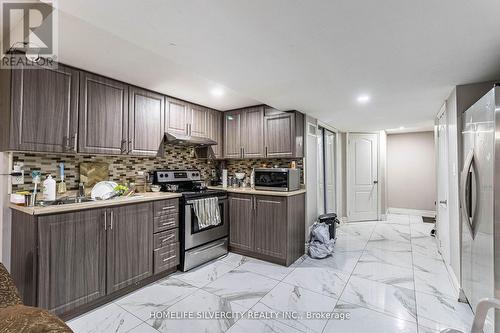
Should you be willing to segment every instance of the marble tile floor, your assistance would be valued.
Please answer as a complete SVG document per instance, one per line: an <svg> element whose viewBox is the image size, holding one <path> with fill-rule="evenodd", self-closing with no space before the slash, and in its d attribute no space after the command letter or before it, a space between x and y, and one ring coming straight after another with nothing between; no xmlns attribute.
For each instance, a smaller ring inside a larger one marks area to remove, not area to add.
<svg viewBox="0 0 500 333"><path fill-rule="evenodd" d="M362 222L342 225L338 230L338 238L334 255L321 261L304 256L288 268L231 253L227 256L186 273L179 272L72 320L67 323L76 333L123 332L153 333L164 332L208 333L277 332L295 333L314 332L320 333L339 332L392 332L433 333L449 327L468 332L473 316L470 306L457 302L458 293L451 282L445 265L440 255L434 238L428 236L433 224L423 223L420 217L401 215L389 215L386 221ZM214 318L209 316L219 313L231 314ZM203 314L204 318L198 318L192 313Z"/></svg>

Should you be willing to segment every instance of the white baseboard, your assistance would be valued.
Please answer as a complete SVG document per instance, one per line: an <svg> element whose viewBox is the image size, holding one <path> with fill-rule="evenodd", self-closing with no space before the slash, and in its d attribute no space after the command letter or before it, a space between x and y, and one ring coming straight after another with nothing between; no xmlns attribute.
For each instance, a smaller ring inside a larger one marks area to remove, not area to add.
<svg viewBox="0 0 500 333"><path fill-rule="evenodd" d="M393 208L391 207L387 209L387 214L394 214L411 215L415 216L432 217L436 217L436 213L435 211L425 210L409 209L403 208Z"/></svg>
<svg viewBox="0 0 500 333"><path fill-rule="evenodd" d="M343 224L347 222L348 222L348 217L339 217L339 222L340 220L341 224Z"/></svg>
<svg viewBox="0 0 500 333"><path fill-rule="evenodd" d="M385 214L381 214L380 216L380 220L383 221L387 220L387 215Z"/></svg>

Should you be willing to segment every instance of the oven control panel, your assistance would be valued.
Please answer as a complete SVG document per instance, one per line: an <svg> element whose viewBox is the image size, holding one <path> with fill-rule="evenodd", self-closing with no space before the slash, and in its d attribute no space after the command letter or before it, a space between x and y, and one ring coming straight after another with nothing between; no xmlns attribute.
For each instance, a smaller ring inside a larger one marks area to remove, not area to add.
<svg viewBox="0 0 500 333"><path fill-rule="evenodd" d="M177 170L175 171L154 171L154 178L155 182L162 183L176 182L187 181L201 181L201 174L199 170Z"/></svg>

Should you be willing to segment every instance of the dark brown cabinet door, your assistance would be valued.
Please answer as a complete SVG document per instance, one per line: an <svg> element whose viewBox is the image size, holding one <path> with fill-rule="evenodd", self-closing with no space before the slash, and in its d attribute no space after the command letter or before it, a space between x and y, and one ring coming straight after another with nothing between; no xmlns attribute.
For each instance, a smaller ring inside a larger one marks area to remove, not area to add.
<svg viewBox="0 0 500 333"><path fill-rule="evenodd" d="M261 254L281 259L286 259L287 222L287 206L286 197L260 196L256 196L255 199L255 236L255 251Z"/></svg>
<svg viewBox="0 0 500 333"><path fill-rule="evenodd" d="M113 209L108 209L109 214L107 219L108 223L107 230L107 292L108 294L130 285L152 275L153 267L153 207L151 202L142 204L121 206Z"/></svg>
<svg viewBox="0 0 500 333"><path fill-rule="evenodd" d="M200 137L207 137L208 133L208 109L204 107L196 105L190 105L189 113L188 114L189 118L190 130L190 135Z"/></svg>
<svg viewBox="0 0 500 333"><path fill-rule="evenodd" d="M241 134L242 126L242 112L238 111L224 112L224 158L242 158Z"/></svg>
<svg viewBox="0 0 500 333"><path fill-rule="evenodd" d="M241 144L243 148L243 158L257 158L265 156L264 141L264 109L263 105L258 107L248 108L243 113L243 118L241 136Z"/></svg>
<svg viewBox="0 0 500 333"><path fill-rule="evenodd" d="M164 96L159 94L138 88L130 87L129 94L129 133L128 131L129 140L127 144L128 148L128 154L144 156L157 156L158 152L162 153L160 148L162 144L165 130L165 123L164 118L165 114L164 101Z"/></svg>
<svg viewBox="0 0 500 333"><path fill-rule="evenodd" d="M106 295L106 233L104 225L104 210L87 210L85 211L38 217L39 257L38 305L57 314L63 313Z"/></svg>
<svg viewBox="0 0 500 333"><path fill-rule="evenodd" d="M70 68L59 64L57 69L20 69L12 71L12 98L11 102L12 110L12 125L11 138L12 146L17 150L51 152L75 152L78 120L78 95L79 71Z"/></svg>
<svg viewBox="0 0 500 333"><path fill-rule="evenodd" d="M188 103L168 97L166 99L166 131L168 132L181 134L186 135L188 134L189 114L189 107Z"/></svg>
<svg viewBox="0 0 500 333"><path fill-rule="evenodd" d="M230 233L229 238L231 247L237 249L251 251L254 247L254 221L253 196L251 195L231 194L229 197L229 213Z"/></svg>
<svg viewBox="0 0 500 333"><path fill-rule="evenodd" d="M123 83L92 74L82 72L80 86L79 133L78 139L79 141L79 151L85 153L119 154L123 154L127 153L128 133L128 85Z"/></svg>
<svg viewBox="0 0 500 333"><path fill-rule="evenodd" d="M294 157L295 139L295 117L294 113L281 113L281 114L270 116L266 116L264 120L264 138L267 157Z"/></svg>

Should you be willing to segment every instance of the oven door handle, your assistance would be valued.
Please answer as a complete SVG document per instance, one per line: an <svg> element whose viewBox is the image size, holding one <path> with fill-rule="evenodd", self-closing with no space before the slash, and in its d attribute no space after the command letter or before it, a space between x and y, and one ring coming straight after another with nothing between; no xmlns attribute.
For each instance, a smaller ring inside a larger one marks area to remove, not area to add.
<svg viewBox="0 0 500 333"><path fill-rule="evenodd" d="M218 202L219 204L223 203L223 204L227 202L228 200L228 198L226 197L222 198L224 199L219 198ZM185 205L187 206L191 206L193 205L193 201L187 201Z"/></svg>

